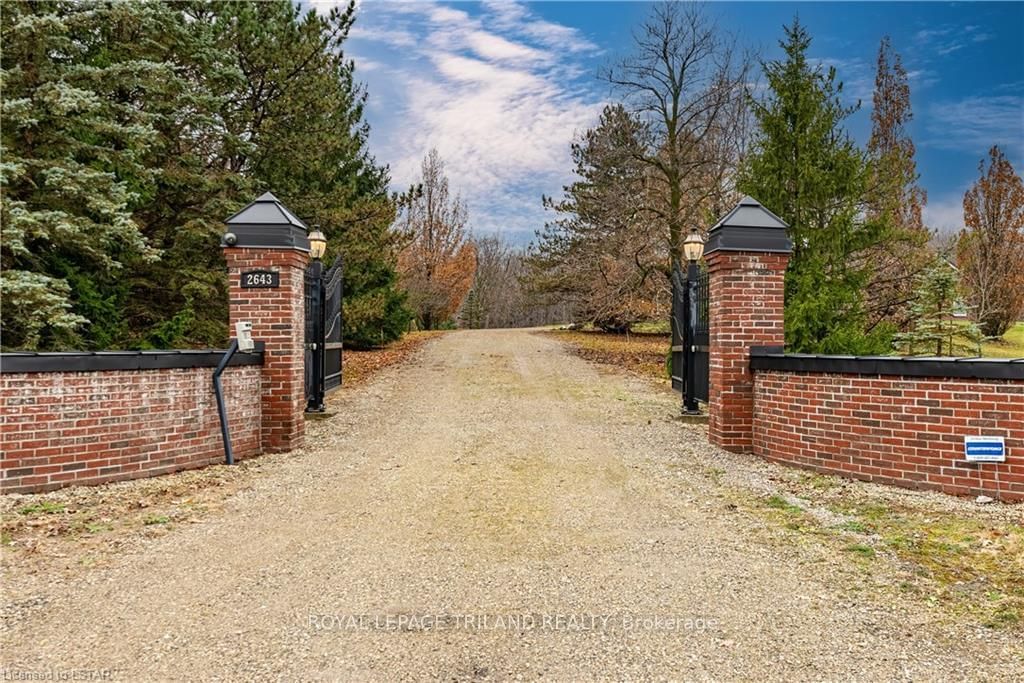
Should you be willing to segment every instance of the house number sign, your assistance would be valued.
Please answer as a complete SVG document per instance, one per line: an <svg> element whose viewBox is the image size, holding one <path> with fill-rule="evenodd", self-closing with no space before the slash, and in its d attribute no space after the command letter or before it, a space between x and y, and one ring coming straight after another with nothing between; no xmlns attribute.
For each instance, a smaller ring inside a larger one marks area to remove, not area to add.
<svg viewBox="0 0 1024 683"><path fill-rule="evenodd" d="M280 285L280 273L278 272L263 270L257 270L253 271L243 271L241 274L241 284L242 288L278 288Z"/></svg>

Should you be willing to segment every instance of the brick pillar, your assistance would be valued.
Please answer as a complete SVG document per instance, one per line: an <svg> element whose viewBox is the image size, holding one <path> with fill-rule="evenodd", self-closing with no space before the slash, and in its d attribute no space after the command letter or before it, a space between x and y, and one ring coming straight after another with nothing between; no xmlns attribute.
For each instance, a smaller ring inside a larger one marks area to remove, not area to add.
<svg viewBox="0 0 1024 683"><path fill-rule="evenodd" d="M255 341L264 343L264 362L261 381L262 409L261 443L264 453L289 451L302 445L304 434L305 385L304 380L304 276L309 258L306 226L270 194L266 194L227 220L228 230L222 242L228 270L230 331L234 336L236 321L252 322L252 336ZM260 271L274 275L252 277L247 284L246 272Z"/></svg>
<svg viewBox="0 0 1024 683"><path fill-rule="evenodd" d="M732 452L750 452L752 448L753 426L753 379L750 367L750 347L755 346L782 346L784 342L784 278L791 248L786 232L787 225L750 197L746 197L709 232L705 256L709 274L710 343L709 348L709 438L712 443Z"/></svg>

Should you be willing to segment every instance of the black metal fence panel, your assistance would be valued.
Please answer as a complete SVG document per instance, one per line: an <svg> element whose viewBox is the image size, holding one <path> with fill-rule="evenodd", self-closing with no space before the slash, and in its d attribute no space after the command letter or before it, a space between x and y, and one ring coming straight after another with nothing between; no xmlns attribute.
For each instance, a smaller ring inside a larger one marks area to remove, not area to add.
<svg viewBox="0 0 1024 683"><path fill-rule="evenodd" d="M696 278L689 280L680 267L675 266L672 275L671 350L671 382L674 390L685 393L687 381L692 381L694 398L707 402L709 393L709 347L710 333L709 310L709 277L707 271L701 271ZM686 371L686 358L688 351L693 357L693 377L688 379Z"/></svg>
<svg viewBox="0 0 1024 683"><path fill-rule="evenodd" d="M677 266L673 268L672 277L671 334L671 387L682 395L685 387L684 380L685 365L684 352L684 336L685 314L684 299L686 283L685 278L680 268Z"/></svg>
<svg viewBox="0 0 1024 683"><path fill-rule="evenodd" d="M342 258L338 256L331 268L324 275L324 312L325 324L324 328L325 368L325 391L330 391L342 385L343 327L342 309L343 283Z"/></svg>
<svg viewBox="0 0 1024 683"><path fill-rule="evenodd" d="M690 328L692 332L691 343L694 355L694 395L699 400L707 402L709 395L709 352L710 332L709 309L709 275L706 271L702 271L699 277L691 283Z"/></svg>
<svg viewBox="0 0 1024 683"><path fill-rule="evenodd" d="M322 410L322 400L325 393L340 386L342 382L343 325L342 310L342 261L340 256L325 273L321 262L312 262L305 273L305 387L309 410Z"/></svg>
<svg viewBox="0 0 1024 683"><path fill-rule="evenodd" d="M318 285L319 274L318 270L312 263L305 273L304 284L304 340L305 344L304 359L304 375L305 393L307 400L316 394L317 373L315 371L317 356L315 352L316 344L320 343L319 335L322 306L320 300L320 289Z"/></svg>

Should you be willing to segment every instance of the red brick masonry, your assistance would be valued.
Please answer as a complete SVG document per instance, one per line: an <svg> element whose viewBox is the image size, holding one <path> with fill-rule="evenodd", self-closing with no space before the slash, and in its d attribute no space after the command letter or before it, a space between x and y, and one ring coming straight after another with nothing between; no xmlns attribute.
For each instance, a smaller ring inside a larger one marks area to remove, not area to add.
<svg viewBox="0 0 1024 683"><path fill-rule="evenodd" d="M1024 500L1024 381L1012 380L837 374L758 369L754 373L753 452L767 459L827 473L912 488L928 488L961 495L986 495L1009 501ZM998 435L1006 438L1007 459L1005 463L967 463L964 459L964 435Z"/></svg>
<svg viewBox="0 0 1024 683"><path fill-rule="evenodd" d="M235 322L248 321L253 324L252 337L265 343L265 358L263 372L263 405L262 449L267 452L286 452L301 446L304 438L305 379L304 370L304 310L305 274L308 257L306 253L291 249L225 248L224 252L228 267L230 291L229 325L233 335ZM250 268L279 272L280 287L272 289L246 289L241 287L240 274Z"/></svg>
<svg viewBox="0 0 1024 683"><path fill-rule="evenodd" d="M733 452L749 452L751 448L753 413L753 381L750 368L750 347L759 345L770 346L784 344L784 282L788 254L719 251L707 256L710 277L709 438L713 444Z"/></svg>
<svg viewBox="0 0 1024 683"><path fill-rule="evenodd" d="M50 490L73 484L93 484L152 476L224 461L224 455L210 367L168 369L9 373L0 374L0 417L2 421L0 493ZM261 453L261 367L256 364L226 368L222 379L235 457L239 459Z"/></svg>

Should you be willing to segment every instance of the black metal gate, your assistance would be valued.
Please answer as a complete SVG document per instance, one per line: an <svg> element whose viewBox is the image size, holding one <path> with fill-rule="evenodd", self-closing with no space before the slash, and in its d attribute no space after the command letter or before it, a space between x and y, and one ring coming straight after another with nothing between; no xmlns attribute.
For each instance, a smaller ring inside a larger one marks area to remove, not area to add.
<svg viewBox="0 0 1024 683"><path fill-rule="evenodd" d="M671 370L672 388L686 396L687 381L692 382L692 398L706 402L708 398L709 382L709 344L710 336L709 313L709 274L692 264L688 276L677 266L672 269L672 306L671 327L672 337ZM688 373L687 360L692 364Z"/></svg>
<svg viewBox="0 0 1024 683"><path fill-rule="evenodd" d="M341 385L342 377L342 262L340 256L325 273L321 261L314 261L307 269L305 276L305 389L308 411L323 411L324 396L327 392Z"/></svg>
<svg viewBox="0 0 1024 683"><path fill-rule="evenodd" d="M326 393L342 385L342 354L343 350L342 335L343 331L342 314L342 298L343 294L342 279L342 260L339 256L332 266L323 276L324 286L324 300L325 324L324 331L325 371L324 380Z"/></svg>

